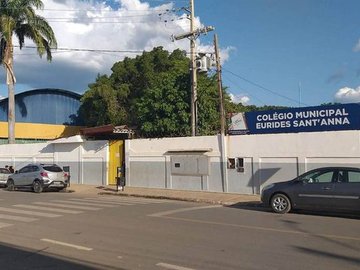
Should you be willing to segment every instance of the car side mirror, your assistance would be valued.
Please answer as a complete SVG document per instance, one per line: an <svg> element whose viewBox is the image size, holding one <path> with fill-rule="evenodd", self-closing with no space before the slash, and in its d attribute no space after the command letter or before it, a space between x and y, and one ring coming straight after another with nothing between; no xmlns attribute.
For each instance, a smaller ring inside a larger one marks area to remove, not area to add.
<svg viewBox="0 0 360 270"><path fill-rule="evenodd" d="M17 169L15 172L15 174L18 174L19 173Z"/></svg>

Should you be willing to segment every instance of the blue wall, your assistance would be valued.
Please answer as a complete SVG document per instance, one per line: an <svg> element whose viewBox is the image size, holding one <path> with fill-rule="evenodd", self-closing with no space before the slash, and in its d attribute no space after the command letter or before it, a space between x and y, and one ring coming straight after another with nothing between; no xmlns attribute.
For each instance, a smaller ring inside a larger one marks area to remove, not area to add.
<svg viewBox="0 0 360 270"><path fill-rule="evenodd" d="M15 114L16 122L53 124L60 124L75 125L79 124L77 117L78 110L80 106L80 101L81 95L69 91L57 89L39 89L25 92L15 95ZM8 99L4 99L0 101L0 121L7 121L7 117Z"/></svg>

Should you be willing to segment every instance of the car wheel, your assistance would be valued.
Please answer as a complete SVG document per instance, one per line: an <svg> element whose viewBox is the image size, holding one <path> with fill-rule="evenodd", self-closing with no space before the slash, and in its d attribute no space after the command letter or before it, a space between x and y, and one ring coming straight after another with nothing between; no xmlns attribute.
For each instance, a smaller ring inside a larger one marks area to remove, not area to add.
<svg viewBox="0 0 360 270"><path fill-rule="evenodd" d="M34 192L37 193L41 193L43 189L42 185L41 185L40 181L36 180L33 182L33 187L32 187Z"/></svg>
<svg viewBox="0 0 360 270"><path fill-rule="evenodd" d="M14 181L11 179L10 178L7 182L7 190L10 191L14 191L15 189Z"/></svg>
<svg viewBox="0 0 360 270"><path fill-rule="evenodd" d="M290 211L291 209L291 204L290 200L286 195L282 194L276 194L272 197L271 202L271 207L272 209L275 213L284 214Z"/></svg>

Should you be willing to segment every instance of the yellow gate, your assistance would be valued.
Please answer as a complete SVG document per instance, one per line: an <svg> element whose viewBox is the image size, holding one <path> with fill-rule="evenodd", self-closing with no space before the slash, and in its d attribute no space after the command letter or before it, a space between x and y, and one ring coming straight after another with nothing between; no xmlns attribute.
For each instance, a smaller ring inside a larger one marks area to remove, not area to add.
<svg viewBox="0 0 360 270"><path fill-rule="evenodd" d="M119 166L120 169L122 165L124 160L124 141L122 140L110 140L109 143L109 169L108 173L109 177L108 179L109 181L109 185L116 185L116 178L114 177L121 176L125 176L123 175L117 175L117 170Z"/></svg>

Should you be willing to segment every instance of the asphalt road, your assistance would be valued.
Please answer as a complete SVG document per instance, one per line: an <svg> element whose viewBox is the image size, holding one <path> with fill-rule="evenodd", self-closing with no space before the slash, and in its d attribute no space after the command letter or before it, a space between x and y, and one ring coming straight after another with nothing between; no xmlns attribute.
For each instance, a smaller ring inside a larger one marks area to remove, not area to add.
<svg viewBox="0 0 360 270"><path fill-rule="evenodd" d="M355 216L323 215L308 213L276 215L260 207L229 207L185 202L101 195L91 196L74 193L48 192L37 194L29 192L10 192L0 189L0 269L173 269L178 270L207 269L308 269L360 269L360 218Z"/></svg>

